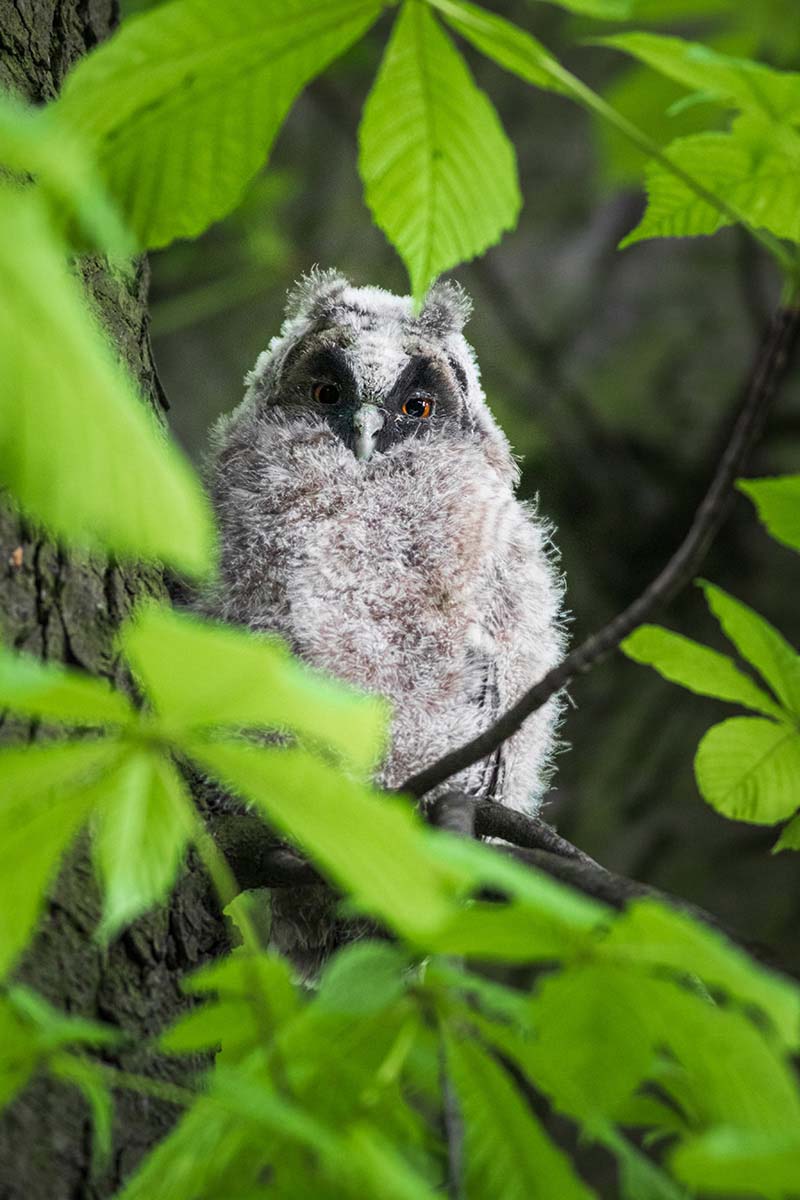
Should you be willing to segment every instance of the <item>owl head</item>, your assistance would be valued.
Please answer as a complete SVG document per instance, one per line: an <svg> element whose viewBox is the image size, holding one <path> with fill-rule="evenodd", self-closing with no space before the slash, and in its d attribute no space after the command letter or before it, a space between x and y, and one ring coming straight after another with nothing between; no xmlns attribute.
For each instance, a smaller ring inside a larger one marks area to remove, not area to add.
<svg viewBox="0 0 800 1200"><path fill-rule="evenodd" d="M444 438L477 437L491 443L497 456L510 465L509 445L487 409L474 353L461 332L472 308L469 298L457 284L443 281L432 288L421 310L415 314L412 298L396 296L376 287L354 287L338 272L315 270L301 280L289 296L284 324L247 378L246 409L265 413L276 408L285 422L294 418L324 422L358 460L374 460L402 445Z"/></svg>

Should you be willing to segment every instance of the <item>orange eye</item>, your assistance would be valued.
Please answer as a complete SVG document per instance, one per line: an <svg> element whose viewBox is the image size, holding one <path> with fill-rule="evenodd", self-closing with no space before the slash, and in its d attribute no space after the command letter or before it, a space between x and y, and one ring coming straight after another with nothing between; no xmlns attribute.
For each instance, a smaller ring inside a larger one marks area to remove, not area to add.
<svg viewBox="0 0 800 1200"><path fill-rule="evenodd" d="M337 403L340 397L340 389L336 384L325 382L317 382L312 389L312 395L315 400L323 404L333 404Z"/></svg>
<svg viewBox="0 0 800 1200"><path fill-rule="evenodd" d="M431 400L426 397L417 395L411 397L404 402L401 410L404 415L420 419L426 419L430 416L432 409L432 405Z"/></svg>

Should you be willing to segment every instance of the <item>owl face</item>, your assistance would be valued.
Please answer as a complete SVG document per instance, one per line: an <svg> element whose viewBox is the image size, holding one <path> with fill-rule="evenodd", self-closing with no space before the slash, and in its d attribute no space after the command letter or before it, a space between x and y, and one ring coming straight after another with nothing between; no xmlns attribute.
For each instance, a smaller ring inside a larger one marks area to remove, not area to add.
<svg viewBox="0 0 800 1200"><path fill-rule="evenodd" d="M403 331L393 327L368 334L345 325L305 337L283 364L279 385L269 403L323 420L359 460L366 460L410 439L423 439L455 433L469 426L464 394L466 379L438 348L417 338L403 336Z"/></svg>
<svg viewBox="0 0 800 1200"><path fill-rule="evenodd" d="M420 312L415 312L411 298L394 295L375 287L355 287L336 271L314 271L300 282L290 295L284 324L248 377L244 408L271 419L279 415L283 427L297 419L298 430L323 423L357 459L377 461L401 446L422 448L433 439L479 438L502 473L515 474L507 442L486 406L474 353L461 332L472 305L456 284L440 283L432 288Z"/></svg>

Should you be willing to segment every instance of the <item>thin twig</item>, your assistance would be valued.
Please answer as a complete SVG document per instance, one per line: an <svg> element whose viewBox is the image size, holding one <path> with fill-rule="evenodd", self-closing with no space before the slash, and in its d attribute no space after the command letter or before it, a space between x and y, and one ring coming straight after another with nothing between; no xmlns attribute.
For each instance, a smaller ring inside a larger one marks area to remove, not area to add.
<svg viewBox="0 0 800 1200"><path fill-rule="evenodd" d="M770 403L783 376L800 332L800 307L778 308L763 340L737 420L708 491L697 510L685 538L659 574L631 604L596 633L590 636L532 687L487 730L408 779L398 790L419 798L454 775L490 755L520 728L527 718L579 674L584 673L618 647L624 638L668 601L694 576L727 513L733 482L741 472L750 451L762 431Z"/></svg>

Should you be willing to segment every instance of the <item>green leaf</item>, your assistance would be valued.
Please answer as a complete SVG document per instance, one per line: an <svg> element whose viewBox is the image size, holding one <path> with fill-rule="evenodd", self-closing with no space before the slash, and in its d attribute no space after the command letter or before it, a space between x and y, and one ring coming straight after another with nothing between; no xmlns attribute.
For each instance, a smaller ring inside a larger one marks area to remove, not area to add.
<svg viewBox="0 0 800 1200"><path fill-rule="evenodd" d="M464 1194L468 1200L500 1195L505 1200L573 1200L594 1195L575 1174L566 1156L545 1135L528 1104L505 1070L475 1042L458 1038L455 1032L444 1031L448 1075L454 1087L464 1128Z"/></svg>
<svg viewBox="0 0 800 1200"><path fill-rule="evenodd" d="M86 1058L68 1054L55 1056L50 1065L51 1073L58 1078L74 1085L83 1095L92 1115L92 1168L99 1173L107 1164L112 1151L114 1111L112 1094L107 1080L98 1066Z"/></svg>
<svg viewBox="0 0 800 1200"><path fill-rule="evenodd" d="M136 710L124 694L114 690L108 682L70 668L43 662L27 655L15 655L0 648L0 709L7 708L26 715L51 719L77 726L85 725L128 724L137 718Z"/></svg>
<svg viewBox="0 0 800 1200"><path fill-rule="evenodd" d="M726 656L683 636L658 626L642 625L622 642L620 647L626 655L635 661L651 666L666 679L699 694L734 702L768 715L780 717L784 714L779 706Z"/></svg>
<svg viewBox="0 0 800 1200"><path fill-rule="evenodd" d="M671 1156L670 1165L676 1176L693 1188L704 1193L772 1197L795 1195L800 1174L800 1133L756 1132L745 1128L725 1127L712 1130L679 1146Z"/></svg>
<svg viewBox="0 0 800 1200"><path fill-rule="evenodd" d="M754 228L765 228L779 237L800 241L800 183L800 135L787 127L775 127L750 116L736 121L731 133L703 133L673 141L665 152L672 162L701 182L706 189L733 205ZM619 244L621 248L650 237L682 237L712 234L732 222L733 218L702 198L660 163L653 161L647 166L646 179L648 206L641 223Z"/></svg>
<svg viewBox="0 0 800 1200"><path fill-rule="evenodd" d="M632 13L636 0L550 0L550 2L577 14L615 21L627 19Z"/></svg>
<svg viewBox="0 0 800 1200"><path fill-rule="evenodd" d="M56 873L61 856L87 817L97 797L94 789L121 754L119 745L111 742L89 741L75 744L42 745L5 749L0 752L0 778L2 785L0 804L0 977L6 973L26 944L39 917L46 891Z"/></svg>
<svg viewBox="0 0 800 1200"><path fill-rule="evenodd" d="M242 1058L252 1050L264 1046L300 1009L300 997L293 983L288 963L275 955L265 954L255 956L241 949L197 972L182 982L184 990L208 998L207 993L216 991L220 999L202 1004L181 1017L160 1036L159 1046L170 1053L184 1053L221 1045L228 1063Z"/></svg>
<svg viewBox="0 0 800 1200"><path fill-rule="evenodd" d="M737 488L750 498L755 505L760 519L774 538L793 549L800 550L800 474L758 479L741 479L737 481Z"/></svg>
<svg viewBox="0 0 800 1200"><path fill-rule="evenodd" d="M779 838L773 847L772 852L775 853L785 849L800 850L800 816L795 816L783 829Z"/></svg>
<svg viewBox="0 0 800 1200"><path fill-rule="evenodd" d="M121 646L148 693L165 728L172 731L224 725L291 731L332 747L364 773L374 767L383 750L388 712L385 702L328 679L292 657L287 647L277 638L210 622L154 604L145 604L122 629Z"/></svg>
<svg viewBox="0 0 800 1200"><path fill-rule="evenodd" d="M718 811L731 818L752 823L769 825L788 818L800 806L800 733L789 726L758 718L736 717L714 726L702 738L695 760L695 774L698 787L705 799Z"/></svg>
<svg viewBox="0 0 800 1200"><path fill-rule="evenodd" d="M112 1044L119 1040L119 1031L81 1018L72 1018L54 1009L41 997L27 988L16 986L0 997L0 1109L5 1106L22 1087L38 1065L52 1058L54 1067L65 1056L53 1053L63 1046L72 1044L100 1046Z"/></svg>
<svg viewBox="0 0 800 1200"><path fill-rule="evenodd" d="M791 646L773 626L746 605L710 583L701 582L708 605L719 621L724 632L742 656L759 671L786 709L795 716L800 717L800 658Z"/></svg>
<svg viewBox="0 0 800 1200"><path fill-rule="evenodd" d="M297 842L363 909L378 916L411 941L424 943L450 918L455 908L457 891L465 885L464 873L437 862L428 849L421 821L405 800L380 795L345 778L330 766L297 749L271 749L230 742L204 743L196 741L185 749L204 768L239 795L256 805L273 825Z"/></svg>
<svg viewBox="0 0 800 1200"><path fill-rule="evenodd" d="M533 86L571 96L572 91L557 60L546 47L530 34L504 18L466 0L429 0L432 6L442 13L449 25L484 55Z"/></svg>
<svg viewBox="0 0 800 1200"><path fill-rule="evenodd" d="M80 61L67 78L56 110L61 120L94 144L106 183L143 247L162 247L177 237L193 237L236 206L248 181L264 163L285 116L302 88L366 31L381 12L381 0L271 0L267 7L262 0L175 0L125 22L110 40Z"/></svg>
<svg viewBox="0 0 800 1200"><path fill-rule="evenodd" d="M605 906L554 880L543 873L506 859L488 847L432 830L428 836L438 861L472 874L474 888L482 886L505 892L513 899L509 905L477 900L455 911L451 920L430 938L430 948L442 953L485 959L527 962L567 958L585 952L610 912Z"/></svg>
<svg viewBox="0 0 800 1200"><path fill-rule="evenodd" d="M50 108L43 109L25 105L12 95L3 93L0 97L0 164L16 175L34 177L47 202L49 217L56 228L64 229L66 222L75 222L81 235L96 249L103 250L120 258L133 252L133 245L129 233L123 227L118 214L106 195L95 166L82 140L62 129L54 119Z"/></svg>
<svg viewBox="0 0 800 1200"><path fill-rule="evenodd" d="M693 91L709 92L738 109L757 112L773 121L800 122L800 73L775 70L752 60L728 56L699 43L689 42L679 38L651 33L633 32L597 39L599 43L625 52Z"/></svg>
<svg viewBox="0 0 800 1200"><path fill-rule="evenodd" d="M665 967L681 976L692 975L699 977L708 987L725 992L742 1005L758 1009L767 1016L784 1044L791 1049L800 1047L800 987L793 981L765 969L718 932L690 918L687 914L648 899L634 901L616 917L598 946L598 954L625 966L662 972Z"/></svg>
<svg viewBox="0 0 800 1200"><path fill-rule="evenodd" d="M397 18L381 67L364 109L360 130L360 167L366 198L375 220L400 253L410 274L413 295L419 300L438 274L483 252L516 223L521 204L514 153L490 100L475 86L467 66L440 27L427 4L406 0Z"/></svg>
<svg viewBox="0 0 800 1200"><path fill-rule="evenodd" d="M399 947L376 941L362 941L339 951L327 964L320 980L316 1002L320 1006L335 1012L348 1013L355 1017L379 1012L390 1006L407 991L410 960L408 953Z"/></svg>
<svg viewBox="0 0 800 1200"><path fill-rule="evenodd" d="M654 1055L653 1039L646 1012L642 1011L636 977L610 965L601 963L574 966L544 979L532 1001L532 1017L537 1035L526 1066L532 1077L544 1086L560 1110L583 1121L598 1117L611 1117L648 1074Z"/></svg>
<svg viewBox="0 0 800 1200"><path fill-rule="evenodd" d="M93 826L93 858L104 888L103 917L97 934L104 940L109 940L124 926L131 923L136 917L167 897L175 880L188 843L192 823L191 800L174 766L163 754L143 749L129 754L104 781L103 796L96 810Z"/></svg>
<svg viewBox="0 0 800 1200"><path fill-rule="evenodd" d="M209 507L196 477L138 398L88 310L79 286L69 271L42 211L29 193L0 189L0 356L4 364L0 394L0 486L7 487L23 508L55 534L77 545L112 550L124 556L165 560L196 575L208 571L214 531Z"/></svg>
<svg viewBox="0 0 800 1200"><path fill-rule="evenodd" d="M348 1174L355 1175L362 1186L356 1194L385 1198L389 1200L436 1200L441 1194L441 1189L432 1187L400 1157L394 1146L372 1125L363 1122L355 1125L348 1130L344 1150L350 1161Z"/></svg>

